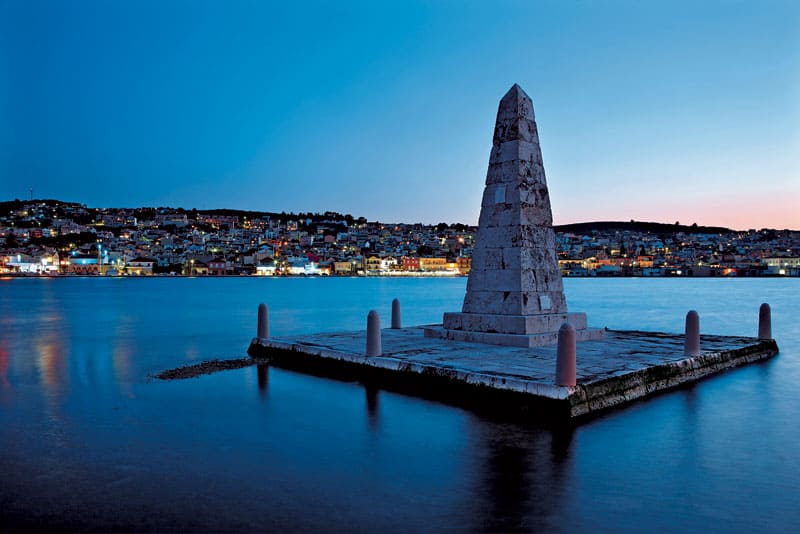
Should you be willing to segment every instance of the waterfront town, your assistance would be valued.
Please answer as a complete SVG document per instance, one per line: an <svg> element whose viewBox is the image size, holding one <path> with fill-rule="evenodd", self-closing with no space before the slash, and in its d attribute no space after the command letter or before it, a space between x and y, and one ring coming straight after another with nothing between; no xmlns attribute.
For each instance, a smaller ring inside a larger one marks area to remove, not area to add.
<svg viewBox="0 0 800 534"><path fill-rule="evenodd" d="M460 224L388 224L336 213L267 213L230 210L186 210L178 208L92 208L82 204L54 200L0 201L0 273L5 275L200 276L248 275L271 276L458 276L468 274L477 227ZM691 225L632 222L583 223L556 227L558 261L564 276L677 276L696 277L719 276L800 276L800 231L767 229L739 231Z"/></svg>

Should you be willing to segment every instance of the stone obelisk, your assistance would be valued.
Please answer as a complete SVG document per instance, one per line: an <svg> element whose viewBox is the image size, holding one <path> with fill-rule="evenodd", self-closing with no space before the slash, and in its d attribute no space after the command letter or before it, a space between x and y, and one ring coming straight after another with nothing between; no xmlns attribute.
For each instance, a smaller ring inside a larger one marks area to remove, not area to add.
<svg viewBox="0 0 800 534"><path fill-rule="evenodd" d="M556 343L558 330L565 321L576 328L578 340L602 337L602 330L587 330L585 313L568 313L557 257L551 209L532 101L516 83L500 101L497 118L467 290L461 313L445 313L442 328L428 328L426 336L512 346L532 346Z"/></svg>

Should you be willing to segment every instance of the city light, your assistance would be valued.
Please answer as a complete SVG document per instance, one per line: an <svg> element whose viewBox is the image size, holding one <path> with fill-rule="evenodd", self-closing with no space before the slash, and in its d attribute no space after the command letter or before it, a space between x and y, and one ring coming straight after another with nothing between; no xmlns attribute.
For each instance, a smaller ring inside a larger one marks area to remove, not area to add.
<svg viewBox="0 0 800 534"><path fill-rule="evenodd" d="M347 225L345 220L318 220L294 215L266 220L249 215L245 218L214 216L198 213L192 218L169 208L161 208L156 216L141 217L138 210L95 209L66 203L43 207L38 204L26 206L29 214L38 220L53 220L59 223L33 232L20 228L21 211L0 219L0 246L11 238L14 246L5 248L2 272L23 274L164 275L175 273L193 276L243 274L400 276L467 275L475 234L475 227L454 228L440 225L387 224L363 222ZM632 228L556 234L558 260L563 276L798 276L800 261L791 251L800 249L798 232L756 231L721 234L652 234ZM66 235L77 236L68 243L54 241ZM269 268L259 264L266 257L273 260ZM94 220L82 226L75 217ZM205 224L219 228L207 233ZM85 241L87 234L92 236L91 245ZM223 256L224 265L214 261ZM102 220L103 227L93 224Z"/></svg>

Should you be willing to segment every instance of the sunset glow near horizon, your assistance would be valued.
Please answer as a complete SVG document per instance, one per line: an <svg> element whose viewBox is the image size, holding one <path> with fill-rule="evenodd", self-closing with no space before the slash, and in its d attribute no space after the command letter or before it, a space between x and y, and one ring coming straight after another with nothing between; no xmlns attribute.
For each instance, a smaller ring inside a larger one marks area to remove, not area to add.
<svg viewBox="0 0 800 534"><path fill-rule="evenodd" d="M100 207L168 206L200 209L225 208L271 211L335 211L387 222L477 223L498 100L516 82L533 98L555 223L607 220L631 220L748 228L800 228L800 3L790 1L744 2L490 2L305 3L299 7L263 2L4 2L0 10L0 200L50 197Z"/></svg>

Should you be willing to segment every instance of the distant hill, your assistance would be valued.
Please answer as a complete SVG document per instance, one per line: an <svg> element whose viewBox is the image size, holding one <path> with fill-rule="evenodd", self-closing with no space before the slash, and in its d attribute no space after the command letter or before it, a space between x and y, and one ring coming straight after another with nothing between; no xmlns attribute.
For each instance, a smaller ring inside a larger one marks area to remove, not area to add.
<svg viewBox="0 0 800 534"><path fill-rule="evenodd" d="M77 203L62 201L55 199L45 199L23 200L16 199L14 200L0 202L0 216L8 216L13 211L21 210L26 205L32 203L42 203L49 206L72 206L77 207L81 205Z"/></svg>
<svg viewBox="0 0 800 534"><path fill-rule="evenodd" d="M557 232L584 234L594 231L600 231L605 232L614 230L636 232L645 232L653 234L674 234L679 232L699 234L723 234L736 232L734 230L724 227L690 225L668 224L652 222L631 221L627 222L617 221L600 221L596 222L587 222L553 226Z"/></svg>
<svg viewBox="0 0 800 534"><path fill-rule="evenodd" d="M725 227L671 224L637 221L596 221L553 226L557 232L586 234L595 231L607 232L616 230L620 231L643 232L659 235L667 235L682 232L686 233L717 234L734 233L738 231ZM231 209L193 209L158 207L122 208L135 210L139 212L149 211L154 214L161 209L169 209L192 216L194 214L235 216L255 219L263 217L286 220L293 219L305 220L309 219L316 224L322 221L344 221L348 224L368 222L366 218L330 211L322 213L294 213ZM5 216L29 203L42 203L52 206L66 206L81 207L79 203L62 201L55 199L36 199L29 201L16 199L8 201L0 201L0 217ZM467 228L468 225L440 223L440 226L449 227ZM92 213L100 208L86 208ZM122 209L110 207L109 209Z"/></svg>

